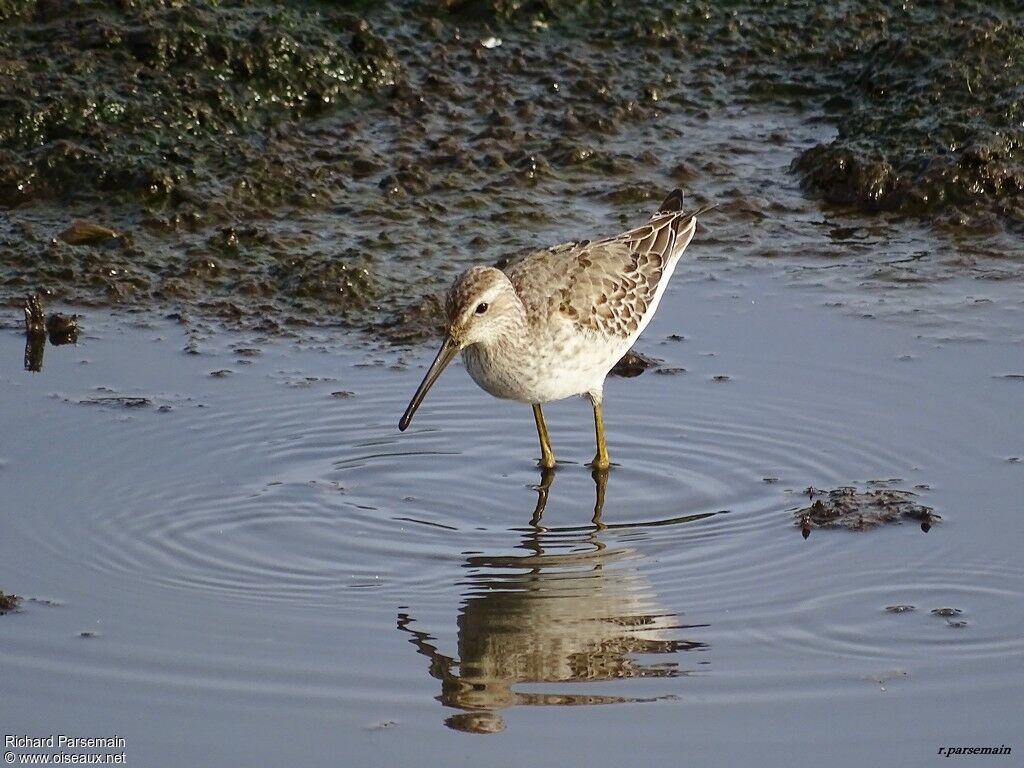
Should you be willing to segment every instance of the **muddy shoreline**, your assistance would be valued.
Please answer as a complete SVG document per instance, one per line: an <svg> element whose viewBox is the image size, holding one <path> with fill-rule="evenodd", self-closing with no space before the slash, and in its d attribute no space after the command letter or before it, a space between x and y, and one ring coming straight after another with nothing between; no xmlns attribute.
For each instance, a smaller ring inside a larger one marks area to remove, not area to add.
<svg viewBox="0 0 1024 768"><path fill-rule="evenodd" d="M1011 256L1023 220L1019 24L1008 4L957 3L899 10L870 0L845 5L842 12L757 5L643 2L639 7L552 1L540 3L410 2L340 11L317 4L215 4L9 3L0 8L0 78L6 94L0 122L0 201L11 209L0 222L0 301L13 306L35 291L49 302L136 307L208 317L274 334L301 325L350 325L393 340L416 341L433 334L439 293L462 266L574 236L605 234L655 204L667 188L682 184L694 205L714 199L723 207L707 220L714 238L741 242L753 223L821 212L855 231L863 226L927 226L964 254L962 271L974 270L977 255ZM751 149L729 137L723 116L740 111L754 120L765 109L792 115L782 127L753 137L757 145L789 158L775 179L756 178L743 164ZM74 243L60 237L77 219L117 235ZM782 203L770 187L780 183L804 192L802 205ZM734 257L773 256L764 246L741 248ZM815 126L836 125L831 138Z"/></svg>

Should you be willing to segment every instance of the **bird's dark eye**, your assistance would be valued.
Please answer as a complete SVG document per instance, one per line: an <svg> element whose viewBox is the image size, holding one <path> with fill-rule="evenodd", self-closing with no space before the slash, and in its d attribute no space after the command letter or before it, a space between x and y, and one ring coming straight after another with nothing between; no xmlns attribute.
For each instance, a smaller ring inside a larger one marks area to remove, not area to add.
<svg viewBox="0 0 1024 768"><path fill-rule="evenodd" d="M480 302L482 303L478 304L475 310L476 314L484 314L487 310L489 305L485 302Z"/></svg>

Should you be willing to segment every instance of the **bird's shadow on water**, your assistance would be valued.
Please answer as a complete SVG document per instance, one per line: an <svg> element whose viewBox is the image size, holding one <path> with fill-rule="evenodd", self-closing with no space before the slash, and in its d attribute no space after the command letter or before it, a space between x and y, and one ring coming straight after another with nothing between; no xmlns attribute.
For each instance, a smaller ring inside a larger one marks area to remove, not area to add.
<svg viewBox="0 0 1024 768"><path fill-rule="evenodd" d="M642 678L679 678L695 673L676 660L646 661L644 655L705 651L708 644L686 636L707 624L683 624L679 616L660 607L652 586L636 565L639 555L634 548L606 543L611 527L602 522L608 472L594 472L595 504L591 526L549 529L540 524L552 490L554 471L545 470L536 488L538 497L529 528L520 530L515 555L473 554L461 564L467 573L457 582L463 596L457 619L457 652L451 655L441 652L437 638L416 628L411 612L399 612L397 628L408 635L409 642L429 661L428 673L442 685L437 701L460 712L447 717L444 724L456 730L478 733L498 732L506 727L502 711L515 705L554 706L644 703L677 696L674 692L660 695L615 695L582 691L537 692L516 690L523 685L541 683L565 685L589 682L626 681Z"/></svg>

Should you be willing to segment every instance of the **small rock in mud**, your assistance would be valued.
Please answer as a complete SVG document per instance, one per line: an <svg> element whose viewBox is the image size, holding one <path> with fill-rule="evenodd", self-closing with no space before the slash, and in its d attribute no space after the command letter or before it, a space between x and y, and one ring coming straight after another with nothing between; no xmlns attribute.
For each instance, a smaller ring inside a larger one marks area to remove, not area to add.
<svg viewBox="0 0 1024 768"><path fill-rule="evenodd" d="M21 598L14 594L7 594L0 590L0 615L12 611L16 610L20 602Z"/></svg>
<svg viewBox="0 0 1024 768"><path fill-rule="evenodd" d="M209 375L215 378L226 378L234 374L230 369L219 369L221 370L212 371Z"/></svg>
<svg viewBox="0 0 1024 768"><path fill-rule="evenodd" d="M353 397L354 393L350 391L335 391L331 393L331 397L338 399L347 399Z"/></svg>
<svg viewBox="0 0 1024 768"><path fill-rule="evenodd" d="M112 240L116 240L120 237L116 231L104 226L88 222L76 221L60 234L59 238L70 245L76 246L81 245L88 245L107 244Z"/></svg>
<svg viewBox="0 0 1024 768"><path fill-rule="evenodd" d="M630 349L611 370L612 375L628 378L637 376L649 369L657 366L662 361L642 354Z"/></svg>
<svg viewBox="0 0 1024 768"><path fill-rule="evenodd" d="M933 615L944 617L951 617L960 615L963 613L962 609L956 608L945 607L933 609L929 612Z"/></svg>
<svg viewBox="0 0 1024 768"><path fill-rule="evenodd" d="M941 519L931 508L916 502L917 495L909 491L887 488L875 488L865 491L859 491L853 487L846 486L829 491L827 497L815 499L809 507L801 508L793 513L795 524L800 527L806 539L813 528L843 528L847 530L865 530L889 523L899 523L905 518L920 522L922 529L927 531L933 523Z"/></svg>

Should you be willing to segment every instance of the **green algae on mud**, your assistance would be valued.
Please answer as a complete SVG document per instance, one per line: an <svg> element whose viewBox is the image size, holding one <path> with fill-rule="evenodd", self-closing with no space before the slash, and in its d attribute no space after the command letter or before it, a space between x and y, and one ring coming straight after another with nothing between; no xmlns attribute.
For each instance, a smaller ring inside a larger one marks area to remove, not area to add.
<svg viewBox="0 0 1024 768"><path fill-rule="evenodd" d="M0 47L15 54L0 60L3 106L0 116L0 204L13 205L36 199L62 199L100 191L126 200L174 200L209 197L209 187L231 181L233 167L248 168L260 155L249 133L268 130L284 121L321 114L367 90L394 83L399 66L387 46L362 19L311 6L290 8L275 4L163 3L120 4L93 1L33 3L32 12L6 21L0 29Z"/></svg>
<svg viewBox="0 0 1024 768"><path fill-rule="evenodd" d="M1018 219L1019 142L1005 126L1019 104L1012 90L1020 25L998 6L958 5L949 23L934 23L952 4L897 9L877 0L858 0L833 9L753 2L601 3L585 0L411 0L386 4L350 3L344 13L321 3L117 3L113 2L0 3L0 128L0 203L15 207L0 222L0 299L11 305L30 292L73 303L185 309L273 332L298 324L348 324L409 343L432 335L438 321L436 294L459 268L521 248L545 245L587 203L624 215L657 203L665 190L683 183L696 203L707 202L713 182L752 217L759 205L742 199L758 183L734 178L728 161L698 160L651 148L648 136L676 137L716 125L717 115L734 106L787 108L802 120L821 120L822 109L840 124L840 137L804 154L794 167L814 195L869 211L890 210L986 227L1013 226ZM978 43L968 81L978 103L956 98L929 111L930 99L948 87L949 40ZM60 236L77 218L118 235L68 242ZM960 120L975 133L956 128L957 147L934 141L947 120ZM791 138L777 133L764 141L786 146Z"/></svg>
<svg viewBox="0 0 1024 768"><path fill-rule="evenodd" d="M855 58L856 68L846 66L838 78L839 90L825 105L840 127L837 139L806 151L794 164L809 188L821 194L827 202L856 206L864 211L891 211L935 217L955 227L998 228L1000 218L1016 229L1024 228L1024 40L1024 16L999 3L961 2L907 5L881 17L876 40Z"/></svg>

